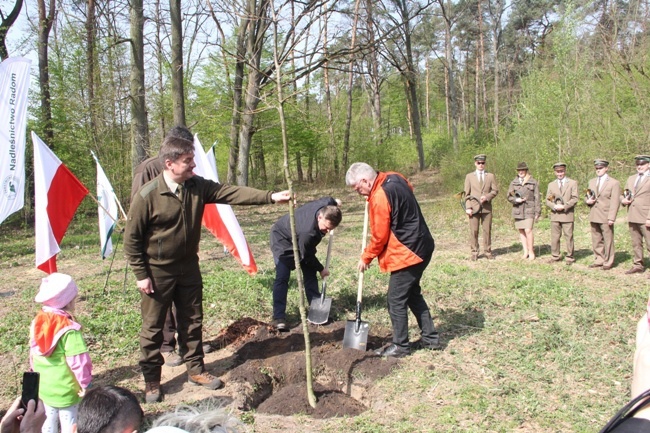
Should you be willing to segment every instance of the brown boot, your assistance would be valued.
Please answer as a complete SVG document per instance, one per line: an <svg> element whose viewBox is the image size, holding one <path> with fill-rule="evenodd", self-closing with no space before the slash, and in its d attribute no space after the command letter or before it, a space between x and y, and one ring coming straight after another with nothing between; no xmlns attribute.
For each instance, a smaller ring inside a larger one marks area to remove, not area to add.
<svg viewBox="0 0 650 433"><path fill-rule="evenodd" d="M161 387L160 382L145 382L145 403L149 404L163 401L162 400L162 396L163 396Z"/></svg>
<svg viewBox="0 0 650 433"><path fill-rule="evenodd" d="M209 389L214 390L221 388L223 386L223 382L218 378L212 375L206 371L205 371L197 375L188 375L188 382L193 385L202 386Z"/></svg>

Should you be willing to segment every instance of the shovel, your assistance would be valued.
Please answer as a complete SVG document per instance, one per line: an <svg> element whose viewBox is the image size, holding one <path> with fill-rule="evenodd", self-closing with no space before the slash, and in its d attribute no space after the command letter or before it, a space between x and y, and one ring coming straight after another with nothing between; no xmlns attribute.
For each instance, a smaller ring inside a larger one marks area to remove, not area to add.
<svg viewBox="0 0 650 433"><path fill-rule="evenodd" d="M359 272L358 290L356 308L356 319L347 321L344 334L343 345L344 348L351 348L364 351L366 350L369 330L369 323L361 321L362 305L362 292L364 272ZM365 249L368 227L368 202L366 201L364 216L364 221L362 245L362 254Z"/></svg>
<svg viewBox="0 0 650 433"><path fill-rule="evenodd" d="M318 325L326 324L328 320L332 302L332 298L327 298L326 293L327 277L324 277L322 283L321 298L312 299L310 306L307 320L311 323ZM329 239L327 251L325 268L329 270L330 258L334 232L333 230L329 232Z"/></svg>

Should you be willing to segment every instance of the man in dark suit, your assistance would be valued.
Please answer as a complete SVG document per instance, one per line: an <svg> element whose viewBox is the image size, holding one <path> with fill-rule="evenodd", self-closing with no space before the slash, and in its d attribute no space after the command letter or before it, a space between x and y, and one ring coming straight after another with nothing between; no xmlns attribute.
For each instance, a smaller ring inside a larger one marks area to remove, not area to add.
<svg viewBox="0 0 650 433"><path fill-rule="evenodd" d="M483 240L484 252L487 259L494 259L491 248L492 205L491 201L495 198L498 193L498 187L494 174L485 171L486 159L486 155L482 154L474 156L476 170L466 175L464 186L464 190L466 203L466 213L469 219L470 233L471 260L475 261L478 259L479 247L478 237L479 235L479 226L481 226L483 231Z"/></svg>

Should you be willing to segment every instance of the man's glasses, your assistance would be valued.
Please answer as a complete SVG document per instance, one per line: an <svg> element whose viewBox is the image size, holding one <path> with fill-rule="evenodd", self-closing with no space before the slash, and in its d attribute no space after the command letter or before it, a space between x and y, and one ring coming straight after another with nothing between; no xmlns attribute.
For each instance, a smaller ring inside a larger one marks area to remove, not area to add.
<svg viewBox="0 0 650 433"><path fill-rule="evenodd" d="M476 164L479 165L485 165L485 162L481 162L477 161Z"/></svg>

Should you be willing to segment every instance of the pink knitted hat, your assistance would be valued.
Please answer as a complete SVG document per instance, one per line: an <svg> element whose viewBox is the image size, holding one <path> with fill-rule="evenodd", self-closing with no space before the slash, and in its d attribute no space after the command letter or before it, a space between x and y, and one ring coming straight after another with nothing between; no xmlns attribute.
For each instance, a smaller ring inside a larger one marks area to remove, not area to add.
<svg viewBox="0 0 650 433"><path fill-rule="evenodd" d="M42 279L39 291L35 298L35 301L49 307L61 309L68 305L78 294L78 288L76 284L69 275L60 273L53 273Z"/></svg>

